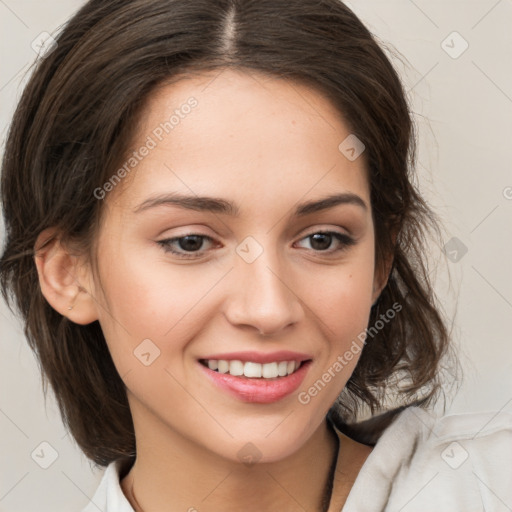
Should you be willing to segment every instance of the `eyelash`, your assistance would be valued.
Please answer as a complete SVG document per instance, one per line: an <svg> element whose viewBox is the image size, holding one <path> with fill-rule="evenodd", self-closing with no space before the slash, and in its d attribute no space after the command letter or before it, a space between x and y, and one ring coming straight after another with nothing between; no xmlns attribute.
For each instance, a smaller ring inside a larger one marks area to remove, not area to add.
<svg viewBox="0 0 512 512"><path fill-rule="evenodd" d="M183 259L198 259L202 257L202 254L195 256L198 252L198 251L186 253L176 251L171 248L172 243L177 242L189 236L193 236L212 241L214 240L209 236L196 233L189 233L178 237L161 240L157 242L166 253L171 253ZM350 247L356 244L356 241L351 237L345 234L339 233L335 231L324 231L320 230L311 233L300 239L301 240L309 238L317 234L327 235L331 235L341 244L342 244L340 248L332 250L312 250L320 254L329 255L340 252L345 251Z"/></svg>

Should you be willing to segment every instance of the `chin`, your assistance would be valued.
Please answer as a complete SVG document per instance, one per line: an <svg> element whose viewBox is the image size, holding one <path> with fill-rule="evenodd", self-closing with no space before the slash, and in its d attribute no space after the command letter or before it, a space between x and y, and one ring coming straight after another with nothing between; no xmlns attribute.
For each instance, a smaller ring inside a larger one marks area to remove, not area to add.
<svg viewBox="0 0 512 512"><path fill-rule="evenodd" d="M268 429L262 430L256 435L252 436L245 431L245 435L237 436L234 432L235 438L224 441L226 443L217 443L208 447L210 451L222 457L230 462L239 463L249 466L258 463L273 463L281 461L289 457L295 453L307 442L307 438L303 439L284 428L281 433L275 432L268 434Z"/></svg>

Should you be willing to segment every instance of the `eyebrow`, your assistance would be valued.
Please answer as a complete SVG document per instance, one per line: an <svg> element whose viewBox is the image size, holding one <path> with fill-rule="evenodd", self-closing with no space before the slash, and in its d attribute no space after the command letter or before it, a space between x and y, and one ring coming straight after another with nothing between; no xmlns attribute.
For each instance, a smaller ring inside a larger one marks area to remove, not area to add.
<svg viewBox="0 0 512 512"><path fill-rule="evenodd" d="M231 216L239 216L240 210L236 204L221 198L205 196L191 196L175 193L170 193L148 198L139 205L133 209L134 213L142 212L154 208L162 206L174 206L197 211L207 212L230 215ZM301 203L296 207L294 215L299 217L328 209L343 204L355 205L360 207L365 211L369 210L366 203L359 195L349 192L332 195L316 200Z"/></svg>

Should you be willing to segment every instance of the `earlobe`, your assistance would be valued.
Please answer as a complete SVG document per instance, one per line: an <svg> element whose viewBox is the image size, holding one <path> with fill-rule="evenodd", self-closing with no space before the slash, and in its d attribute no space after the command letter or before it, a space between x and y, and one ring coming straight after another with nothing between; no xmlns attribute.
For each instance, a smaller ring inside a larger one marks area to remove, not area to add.
<svg viewBox="0 0 512 512"><path fill-rule="evenodd" d="M96 304L92 294L95 290L88 290L83 283L91 282L88 272L81 263L79 257L70 253L68 249L63 245L53 230L49 229L40 233L35 245L34 261L37 269L41 292L52 308L75 323L85 325L98 319Z"/></svg>

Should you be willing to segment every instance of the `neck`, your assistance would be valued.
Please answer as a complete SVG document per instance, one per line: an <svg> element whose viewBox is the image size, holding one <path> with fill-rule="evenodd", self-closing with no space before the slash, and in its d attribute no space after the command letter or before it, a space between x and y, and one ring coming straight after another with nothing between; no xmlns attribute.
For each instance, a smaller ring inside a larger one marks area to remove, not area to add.
<svg viewBox="0 0 512 512"><path fill-rule="evenodd" d="M136 512L151 512L155 510L166 512L185 511L232 512L242 509L246 512L275 511L308 511L324 512L329 502L330 486L332 475L338 452L337 435L330 427L327 421L323 421L310 439L298 450L284 459L270 463L257 463L249 465L225 459L198 446L174 431L165 430L165 435L159 436L158 429L137 431L144 426L136 424L137 448L137 458L131 469L121 482L123 491Z"/></svg>

